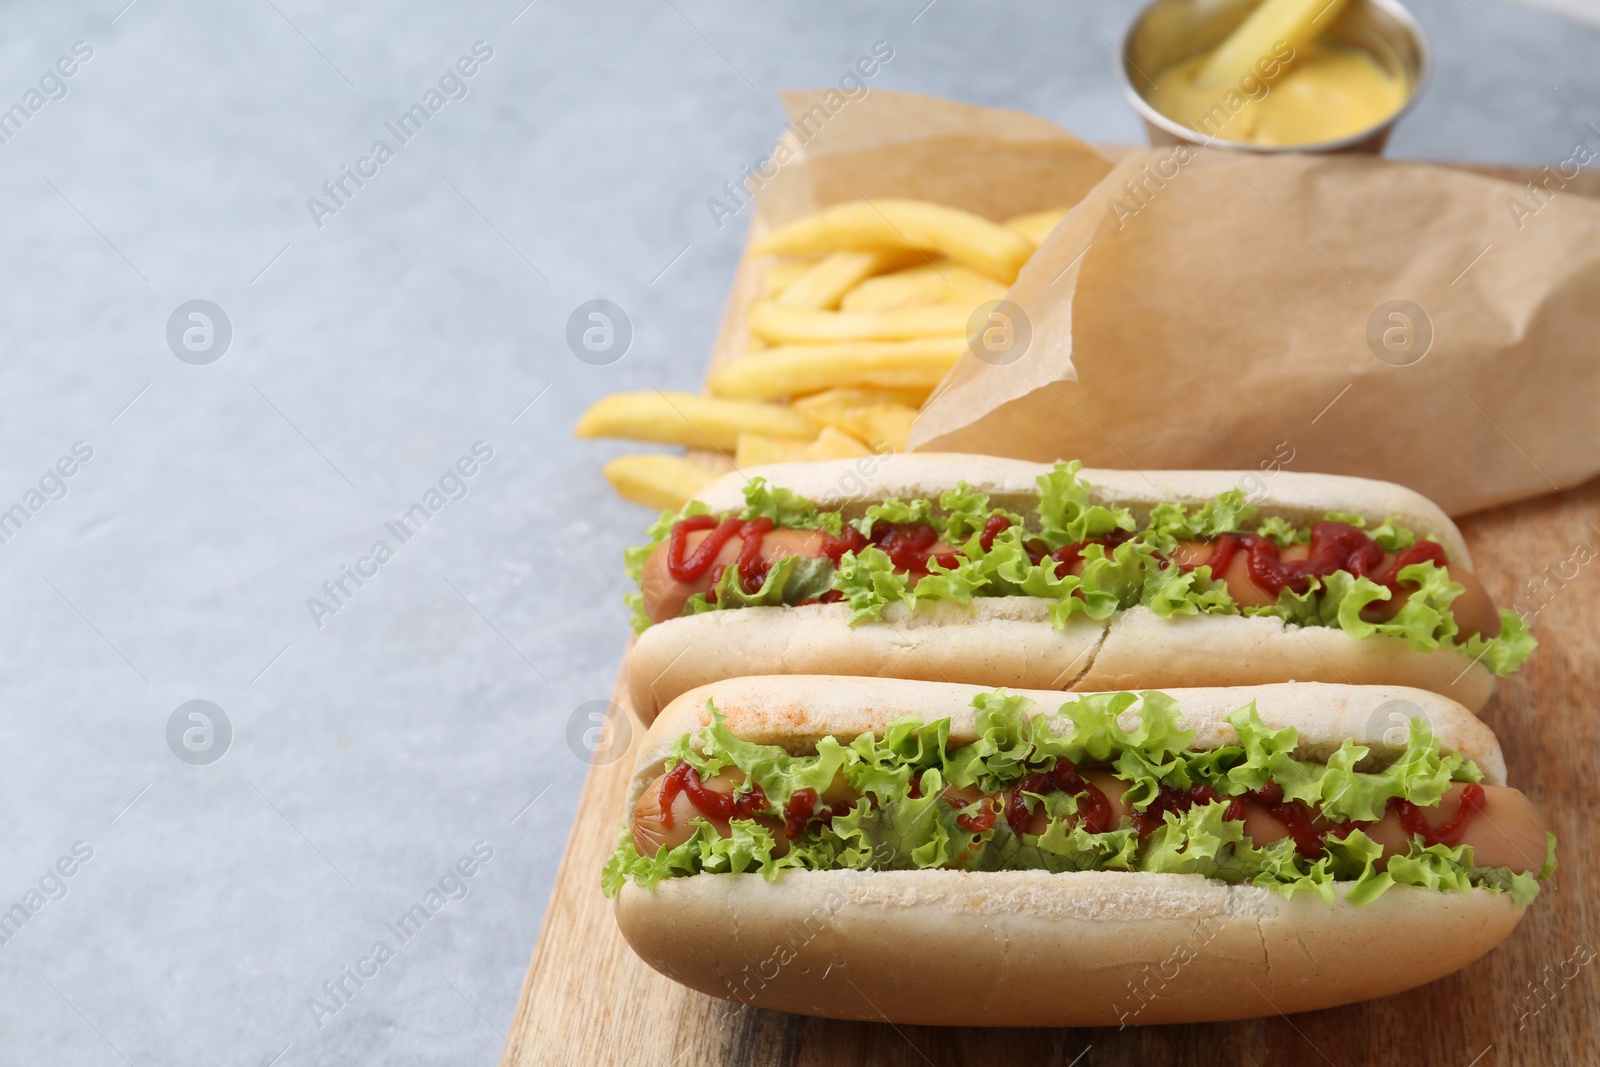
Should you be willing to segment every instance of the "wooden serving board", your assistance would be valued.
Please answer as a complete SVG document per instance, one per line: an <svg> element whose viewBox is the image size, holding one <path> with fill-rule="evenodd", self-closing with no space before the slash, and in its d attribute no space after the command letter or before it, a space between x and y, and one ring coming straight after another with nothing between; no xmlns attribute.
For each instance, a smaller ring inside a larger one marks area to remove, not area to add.
<svg viewBox="0 0 1600 1067"><path fill-rule="evenodd" d="M635 721L628 753L590 770L502 1059L502 1067L538 1064L723 1065L985 1065L989 1067L1146 1064L1212 1065L1397 1063L1471 1067L1600 1063L1600 868L1594 819L1600 808L1600 481L1474 516L1461 523L1481 579L1499 604L1527 611L1542 647L1481 714L1505 745L1510 781L1534 797L1561 842L1559 872L1505 944L1454 976L1399 996L1325 1011L1230 1023L1115 1029L1018 1030L903 1026L818 1019L760 1010L694 993L651 970L625 945L598 885L601 866L616 843L633 751L644 732ZM741 261L712 363L741 352L743 311L759 286L759 267ZM1480 169L1518 182L1536 172L1507 167ZM1070 990L1040 990L1040 996L1072 995ZM613 700L628 707L620 684Z"/></svg>

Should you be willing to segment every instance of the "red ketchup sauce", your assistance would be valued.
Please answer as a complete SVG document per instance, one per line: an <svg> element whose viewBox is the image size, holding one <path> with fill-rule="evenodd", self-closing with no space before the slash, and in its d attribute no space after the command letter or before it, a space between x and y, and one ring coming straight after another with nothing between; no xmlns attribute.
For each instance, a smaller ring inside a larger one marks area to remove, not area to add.
<svg viewBox="0 0 1600 1067"><path fill-rule="evenodd" d="M1076 766L1069 760L1060 757L1050 771L1028 774L1022 778L1006 803L1006 818L1013 831L1019 836L1026 831L1030 816L1025 793L1044 794L1059 791L1080 797L1078 816L1088 833L1102 833L1115 829L1117 817L1108 799L1100 789L1082 778Z"/></svg>
<svg viewBox="0 0 1600 1067"><path fill-rule="evenodd" d="M795 791L784 808L785 830L787 836L792 839L801 835L815 812L818 796L815 790L807 788Z"/></svg>
<svg viewBox="0 0 1600 1067"><path fill-rule="evenodd" d="M1452 847L1459 845L1469 825L1484 809L1488 797L1480 785L1470 784L1462 788L1458 810L1449 820L1436 828L1429 825L1419 807L1400 798L1391 798L1388 803L1389 810L1395 813L1408 834L1421 837L1426 846L1440 844Z"/></svg>
<svg viewBox="0 0 1600 1067"><path fill-rule="evenodd" d="M1322 823L1304 802L1285 799L1280 784L1268 780L1263 786L1231 799L1223 818L1242 821L1250 804L1256 804L1283 826L1299 854L1314 859L1326 852L1326 840L1330 837L1343 838L1353 831L1372 825L1368 822ZM1463 787L1458 810L1449 820L1437 827L1430 826L1421 807L1399 798L1390 798L1387 808L1396 814L1406 834L1420 837L1425 845L1441 844L1452 847L1458 845L1474 819L1483 811L1488 798L1482 787L1474 784ZM1141 839L1162 825L1166 813L1180 814L1197 805L1211 803L1221 799L1211 786L1201 783L1183 789L1161 784L1156 797L1145 810L1132 812L1131 821ZM1021 788L1030 788L1026 777Z"/></svg>
<svg viewBox="0 0 1600 1067"><path fill-rule="evenodd" d="M784 808L785 830L786 836L791 839L801 836L813 820L828 826L834 817L848 813L854 807L850 803L842 801L825 806L820 805L817 791L808 788L795 791Z"/></svg>
<svg viewBox="0 0 1600 1067"><path fill-rule="evenodd" d="M762 543L766 533L774 528L773 520L765 517L749 520L731 518L720 522L708 515L700 515L681 520L673 526L668 543L667 566L669 574L676 580L683 582L695 581L706 574L726 544L735 537L741 538L741 549L735 565L744 591L752 594L758 591L765 580L769 565L761 556ZM711 531L686 558L688 534L703 530ZM713 579L713 587L720 578L720 571Z"/></svg>
<svg viewBox="0 0 1600 1067"><path fill-rule="evenodd" d="M1011 527L1011 520L1004 515L996 514L989 517L979 537L980 546L985 553L992 549L993 543L998 534Z"/></svg>
<svg viewBox="0 0 1600 1067"><path fill-rule="evenodd" d="M1303 802L1296 800L1285 800L1282 788L1278 783L1269 780L1258 789L1250 791L1232 800L1224 817L1230 819L1244 819L1246 804L1253 802L1259 805L1283 826L1294 843L1297 852L1308 858L1319 857L1325 850L1324 838L1328 830L1320 830L1314 823L1311 811ZM1342 829L1346 834L1360 825L1346 824Z"/></svg>
<svg viewBox="0 0 1600 1067"><path fill-rule="evenodd" d="M1324 578L1342 569L1357 577L1366 577L1398 593L1400 570L1412 564L1429 561L1445 567L1448 556L1436 542L1420 542L1400 552L1386 571L1373 573L1382 562L1386 552L1361 529L1342 522L1326 521L1313 524L1306 559L1282 561L1279 545L1267 538L1252 534L1236 533L1223 534L1214 541L1211 554L1204 563L1183 568L1186 572L1202 565L1210 567L1213 578L1222 576L1239 552L1247 554L1246 572L1251 582L1274 598L1286 588L1301 595L1309 588L1312 578Z"/></svg>
<svg viewBox="0 0 1600 1067"><path fill-rule="evenodd" d="M1394 592L1399 592L1399 573L1406 567L1429 560L1442 567L1449 563L1443 547L1425 540L1399 552L1386 570L1376 572L1387 553L1361 529L1343 522L1325 521L1313 524L1305 559L1284 561L1277 543L1253 533L1227 533L1216 538L1204 563L1183 566L1185 571L1209 565L1213 578L1220 578L1240 552L1245 553L1248 579L1271 598L1286 588L1303 595L1314 578L1324 578L1342 569L1357 577L1367 577ZM775 526L770 518L747 520L700 515L681 520L673 526L668 543L667 568L674 580L691 583L706 575L729 540L740 539L742 548L735 563L743 590L753 594L759 590L771 566L762 556L763 539ZM871 544L883 550L897 569L914 574L927 573L933 560L948 570L958 566L960 551L933 552L939 536L930 524L875 522L870 538L847 524L839 536L822 534L821 554L837 564L846 552L859 552ZM1029 555L1036 565L1048 557L1067 569L1078 563L1089 544L1100 544L1109 552L1133 537L1130 531L1120 530L1046 553L1030 547ZM997 535L1013 524L1003 514L988 517L978 539L983 550L989 552ZM692 553L686 549L689 533L709 531ZM831 593L810 602L830 602L840 597ZM713 587L721 576L720 570L712 576Z"/></svg>
<svg viewBox="0 0 1600 1067"><path fill-rule="evenodd" d="M1157 795L1143 812L1134 810L1131 816L1134 828L1141 839L1162 825L1166 813L1182 814L1195 806L1210 803L1220 799L1214 788L1203 782L1182 789L1165 785L1159 786ZM1235 816L1231 805L1226 818L1242 817L1242 808L1239 816Z"/></svg>
<svg viewBox="0 0 1600 1067"><path fill-rule="evenodd" d="M770 805L759 785L752 785L749 792L739 797L732 792L720 792L706 788L694 768L688 762L680 762L665 776L660 791L661 825L668 828L673 825L672 804L680 793L688 796L692 805L704 816L726 822L737 817L749 818L765 810Z"/></svg>
<svg viewBox="0 0 1600 1067"><path fill-rule="evenodd" d="M1082 551L1089 546L1097 544L1104 547L1108 555L1118 546L1129 540L1134 536L1133 532L1118 529L1102 537L1091 538L1083 542L1065 546L1047 554L1030 552L1030 556L1036 565L1046 558L1054 559L1061 567L1057 573L1062 575L1073 565L1082 560Z"/></svg>
<svg viewBox="0 0 1600 1067"><path fill-rule="evenodd" d="M859 552L869 545L875 545L885 552L898 570L914 572L927 572L931 558L946 568L954 568L960 559L957 552L933 553L932 548L938 540L937 530L925 523L894 523L875 521L870 538L851 526L846 526L839 537L824 536L823 553L837 563L846 551Z"/></svg>
<svg viewBox="0 0 1600 1067"><path fill-rule="evenodd" d="M999 803L995 797L986 797L981 808L976 812L958 814L956 818L957 825L966 832L979 833L991 830L999 813Z"/></svg>

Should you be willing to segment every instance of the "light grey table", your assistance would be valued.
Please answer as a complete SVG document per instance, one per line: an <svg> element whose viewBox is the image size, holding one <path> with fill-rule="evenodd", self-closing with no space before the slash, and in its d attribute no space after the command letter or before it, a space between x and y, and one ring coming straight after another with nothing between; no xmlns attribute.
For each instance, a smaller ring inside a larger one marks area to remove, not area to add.
<svg viewBox="0 0 1600 1067"><path fill-rule="evenodd" d="M566 740L573 710L608 693L625 635L619 555L647 518L609 493L599 464L627 447L571 441L575 415L603 392L698 385L744 224L714 227L704 202L768 145L780 122L775 89L830 83L879 39L895 49L874 84L1035 111L1093 140L1136 141L1141 131L1115 91L1109 52L1133 5L800 4L742 14L703 2L318 5L302 0L101 0L85 5L6 4L0 11L0 108L0 235L0 591L0 1062L7 1064L493 1063L502 1045L585 768ZM1481 161L1558 161L1600 114L1600 27L1492 0L1418 2L1439 50L1437 80L1390 154ZM635 332L626 358L604 368L578 361L564 340L572 309L601 296L624 307ZM426 124L390 131L419 102Z"/></svg>

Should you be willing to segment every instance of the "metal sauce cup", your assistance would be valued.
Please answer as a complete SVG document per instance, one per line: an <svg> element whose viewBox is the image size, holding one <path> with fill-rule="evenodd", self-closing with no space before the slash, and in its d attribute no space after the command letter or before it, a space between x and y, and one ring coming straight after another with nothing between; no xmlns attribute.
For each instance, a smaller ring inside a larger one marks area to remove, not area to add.
<svg viewBox="0 0 1600 1067"><path fill-rule="evenodd" d="M1143 119L1152 146L1190 144L1257 153L1380 153L1396 123L1412 108L1426 86L1432 66L1429 44L1420 24L1398 0L1353 0L1323 36L1326 40L1368 53L1391 75L1401 78L1408 89L1405 103L1384 121L1340 139L1294 146L1264 146L1225 140L1196 131L1157 111L1144 96L1155 74L1217 47L1258 4L1259 0L1156 0L1143 10L1126 32L1116 69L1126 98Z"/></svg>

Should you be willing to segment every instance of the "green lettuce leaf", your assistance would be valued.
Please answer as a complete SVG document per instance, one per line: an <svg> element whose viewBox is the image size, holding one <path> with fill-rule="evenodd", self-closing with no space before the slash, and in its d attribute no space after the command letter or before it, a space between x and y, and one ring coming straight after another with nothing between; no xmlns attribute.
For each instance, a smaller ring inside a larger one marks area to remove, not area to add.
<svg viewBox="0 0 1600 1067"><path fill-rule="evenodd" d="M972 490L964 481L957 483L957 488L940 495L939 506L944 515L941 536L947 543L959 544L980 533L992 515L1003 515L1017 528L1026 526L1025 517L1016 513L990 507L988 495Z"/></svg>
<svg viewBox="0 0 1600 1067"><path fill-rule="evenodd" d="M1309 542L1309 527L1299 527L1280 516L1269 516L1260 522L1256 531L1259 535L1267 538L1282 547L1294 544Z"/></svg>
<svg viewBox="0 0 1600 1067"><path fill-rule="evenodd" d="M749 480L742 491L747 505L739 516L746 520L763 517L772 519L776 527L792 529L820 529L838 537L842 530L842 522L839 513L822 510L813 502L788 489L769 485L765 478L757 476Z"/></svg>
<svg viewBox="0 0 1600 1067"><path fill-rule="evenodd" d="M1452 781L1476 781L1480 772L1457 754L1441 752L1423 717L1411 720L1406 748L1386 766L1376 767L1366 748L1348 741L1324 763L1298 759L1295 729L1269 730L1252 703L1229 716L1239 743L1197 752L1174 698L1160 692L1090 694L1065 702L1053 716L1039 711L1030 699L999 690L976 695L973 741L951 747L948 718L925 724L908 717L844 743L827 736L805 755L738 739L712 704L708 726L678 738L664 769L685 760L704 778L736 770L744 777L743 795L759 785L768 803L754 818L733 820L725 836L699 818L685 843L649 858L639 855L626 831L602 872L602 889L612 895L629 879L649 888L664 878L710 873L757 873L774 880L785 870L1131 870L1189 874L1270 888L1290 897L1307 890L1332 903L1337 886L1352 904L1367 904L1398 883L1446 893L1480 887L1526 904L1555 870L1554 837L1548 837L1546 864L1538 877L1475 865L1470 847L1424 846L1419 838L1378 871L1382 848L1358 827L1328 837L1324 854L1313 861L1299 855L1289 838L1258 847L1244 835L1242 821L1226 819L1229 798L1272 781L1337 822L1380 818L1391 796L1432 806ZM965 829L961 817L994 810L994 798L1028 774L1062 760L1110 769L1129 786L1125 800L1145 810L1162 784L1180 789L1201 781L1213 786L1224 799L1163 814L1162 824L1141 841L1132 823L1093 835L1077 823L1079 798L1058 792L1022 794L1043 832L1016 834L1003 816L984 829ZM859 799L794 839L779 839L772 828L794 793L806 788L824 796L842 779ZM960 807L940 796L946 785L983 795Z"/></svg>
<svg viewBox="0 0 1600 1067"><path fill-rule="evenodd" d="M714 588L715 599L699 593L690 596L684 614L699 614L712 611L758 606L794 605L805 599L813 599L832 589L835 567L827 557L786 556L772 562L760 588L753 593L746 592L734 566L725 567Z"/></svg>
<svg viewBox="0 0 1600 1067"><path fill-rule="evenodd" d="M1371 603L1390 600L1389 590L1366 577L1357 578L1341 570L1321 580L1313 579L1307 593L1297 594L1285 589L1274 606L1245 608L1244 614L1276 616L1294 625L1337 626L1356 639L1384 636L1402 638L1414 651L1427 652L1444 647L1455 649L1503 676L1516 672L1538 644L1516 613L1501 611L1502 632L1490 640L1478 634L1463 642L1458 641L1459 628L1449 605L1464 592L1464 586L1450 580L1447 570L1427 561L1402 568L1398 577L1405 586L1412 587L1407 603L1387 622L1368 622L1360 614Z"/></svg>
<svg viewBox="0 0 1600 1067"><path fill-rule="evenodd" d="M1090 486L1076 477L1083 466L1078 460L1067 462L1057 462L1050 472L1039 476L1037 480L1040 490L1038 513L1040 525L1039 534L1051 551L1069 545L1083 542L1093 537L1104 536L1116 530L1134 531L1136 523L1130 511L1121 507L1110 508L1091 502L1088 491Z"/></svg>
<svg viewBox="0 0 1600 1067"><path fill-rule="evenodd" d="M829 788L849 757L848 752L836 739L825 737L818 743L816 755L797 756L778 746L756 744L739 739L725 726L725 719L708 700L707 709L713 716L712 723L703 730L704 740L701 751L708 761L716 760L720 768L737 767L747 780L758 783L775 809L781 809L798 789L811 789L820 794Z"/></svg>
<svg viewBox="0 0 1600 1067"><path fill-rule="evenodd" d="M877 546L869 545L858 552L844 552L835 573L834 588L842 593L852 610L850 624L854 626L864 622L880 620L885 607L892 603L907 601L914 606L909 577L897 570L887 554Z"/></svg>
<svg viewBox="0 0 1600 1067"><path fill-rule="evenodd" d="M882 502L868 506L862 518L854 521L852 525L865 536L871 537L875 523L880 520L889 523L920 523L932 525L934 520L932 501L919 499L908 502L891 498Z"/></svg>

